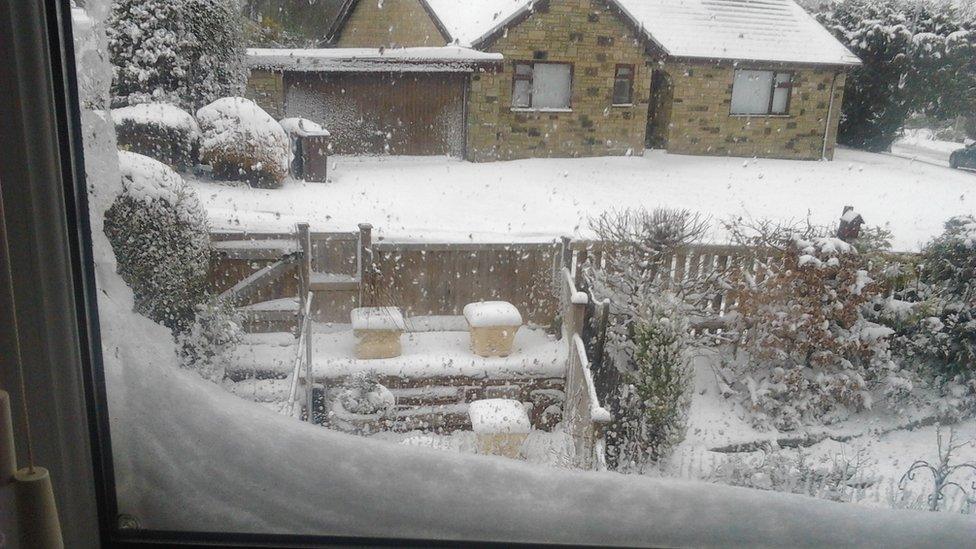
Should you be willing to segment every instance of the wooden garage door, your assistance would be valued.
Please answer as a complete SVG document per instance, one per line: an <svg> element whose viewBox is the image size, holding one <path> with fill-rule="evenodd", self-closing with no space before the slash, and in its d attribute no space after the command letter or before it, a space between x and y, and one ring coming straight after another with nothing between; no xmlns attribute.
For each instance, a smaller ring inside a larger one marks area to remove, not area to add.
<svg viewBox="0 0 976 549"><path fill-rule="evenodd" d="M464 149L463 95L466 74L377 73L311 74L286 74L285 112L288 117L300 116L319 122L331 132L335 154L450 155L462 157Z"/></svg>

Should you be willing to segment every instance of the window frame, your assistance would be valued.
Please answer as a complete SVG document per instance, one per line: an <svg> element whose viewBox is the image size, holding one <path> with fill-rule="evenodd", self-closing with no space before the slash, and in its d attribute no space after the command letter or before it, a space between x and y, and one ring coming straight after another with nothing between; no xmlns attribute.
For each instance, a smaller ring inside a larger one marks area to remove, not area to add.
<svg viewBox="0 0 976 549"><path fill-rule="evenodd" d="M738 113L734 111L734 105L730 99L729 114L730 117L780 117L784 118L791 117L792 99L795 82L796 70L790 69L779 69L764 67L737 67L733 69L732 80L732 89L731 93L734 94L734 90L737 74L742 71L761 72L771 73L772 77L770 82L769 95L765 113ZM788 89L785 108L783 112L773 112L773 105L775 101L775 94L776 90L782 88ZM789 77L785 85L777 83L777 76L786 74Z"/></svg>
<svg viewBox="0 0 976 549"><path fill-rule="evenodd" d="M611 89L611 107L632 107L634 104L634 87L636 75L636 64L619 63L615 65L614 74L613 85ZM628 84L628 101L624 103L617 103L615 97L617 81L620 80L619 72L621 68L628 68L630 72L626 77Z"/></svg>
<svg viewBox="0 0 976 549"><path fill-rule="evenodd" d="M531 112L550 113L573 112L573 85L575 77L573 62L563 61L533 60L515 60L512 64L513 75L512 80L510 100L510 110L516 112ZM532 87L534 82L535 72L535 66L538 64L561 65L569 65L569 99L567 107L552 108L550 107L537 107L533 106L534 97ZM516 82L527 81L529 84L529 107L517 106L514 103ZM518 66L526 65L531 68L532 74L528 76L518 74Z"/></svg>

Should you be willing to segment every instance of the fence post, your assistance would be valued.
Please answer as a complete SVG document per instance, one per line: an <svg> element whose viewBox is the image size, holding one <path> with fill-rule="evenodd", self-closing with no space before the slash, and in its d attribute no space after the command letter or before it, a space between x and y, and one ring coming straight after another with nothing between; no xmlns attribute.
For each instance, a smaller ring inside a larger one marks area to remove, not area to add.
<svg viewBox="0 0 976 549"><path fill-rule="evenodd" d="M299 301L298 330L301 332L306 302L311 286L311 243L308 223L297 223L297 237L302 256L299 268Z"/></svg>
<svg viewBox="0 0 976 549"><path fill-rule="evenodd" d="M575 276L575 284L578 290L583 290L583 266L586 262L588 257L587 249L583 248L577 252Z"/></svg>
<svg viewBox="0 0 976 549"><path fill-rule="evenodd" d="M359 270L360 274L359 291L359 306L363 307L368 305L367 300L372 287L373 256L372 245L372 225L368 223L360 223L358 226L360 234L359 239Z"/></svg>
<svg viewBox="0 0 976 549"><path fill-rule="evenodd" d="M572 270L572 252L571 245L572 239L568 236L561 237L562 242L561 255L561 260L562 266L571 270Z"/></svg>

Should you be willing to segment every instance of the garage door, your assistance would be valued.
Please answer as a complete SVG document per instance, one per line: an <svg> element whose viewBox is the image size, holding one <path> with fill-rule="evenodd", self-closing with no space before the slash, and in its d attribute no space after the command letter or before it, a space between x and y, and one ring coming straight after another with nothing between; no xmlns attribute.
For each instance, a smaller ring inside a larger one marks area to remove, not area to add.
<svg viewBox="0 0 976 549"><path fill-rule="evenodd" d="M464 151L464 74L378 73L301 74L291 73L285 75L285 112L288 117L300 116L316 121L328 129L332 134L334 154L450 155L461 157Z"/></svg>

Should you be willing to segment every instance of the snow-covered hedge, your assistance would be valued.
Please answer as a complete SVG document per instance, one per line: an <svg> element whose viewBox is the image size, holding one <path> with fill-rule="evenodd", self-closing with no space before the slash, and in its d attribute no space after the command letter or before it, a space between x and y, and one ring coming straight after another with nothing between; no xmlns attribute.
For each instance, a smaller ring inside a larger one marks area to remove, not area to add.
<svg viewBox="0 0 976 549"><path fill-rule="evenodd" d="M201 161L212 165L216 177L246 181L253 186L266 187L278 187L287 175L290 156L290 140L279 123L255 103L247 99L238 97L227 97L219 99L197 111L197 119L202 131L200 150Z"/></svg>
<svg viewBox="0 0 976 549"><path fill-rule="evenodd" d="M119 273L134 291L136 311L178 332L184 331L193 321L197 304L204 301L207 293L210 252L208 226L205 212L193 190L186 185L180 176L164 164L146 156L120 150L118 154L123 190L105 214L104 230L115 252Z"/></svg>
<svg viewBox="0 0 976 549"><path fill-rule="evenodd" d="M192 167L195 163L200 132L199 126L190 114L174 105L165 103L146 103L111 110L115 126L118 144L120 148L151 157L179 170Z"/></svg>

